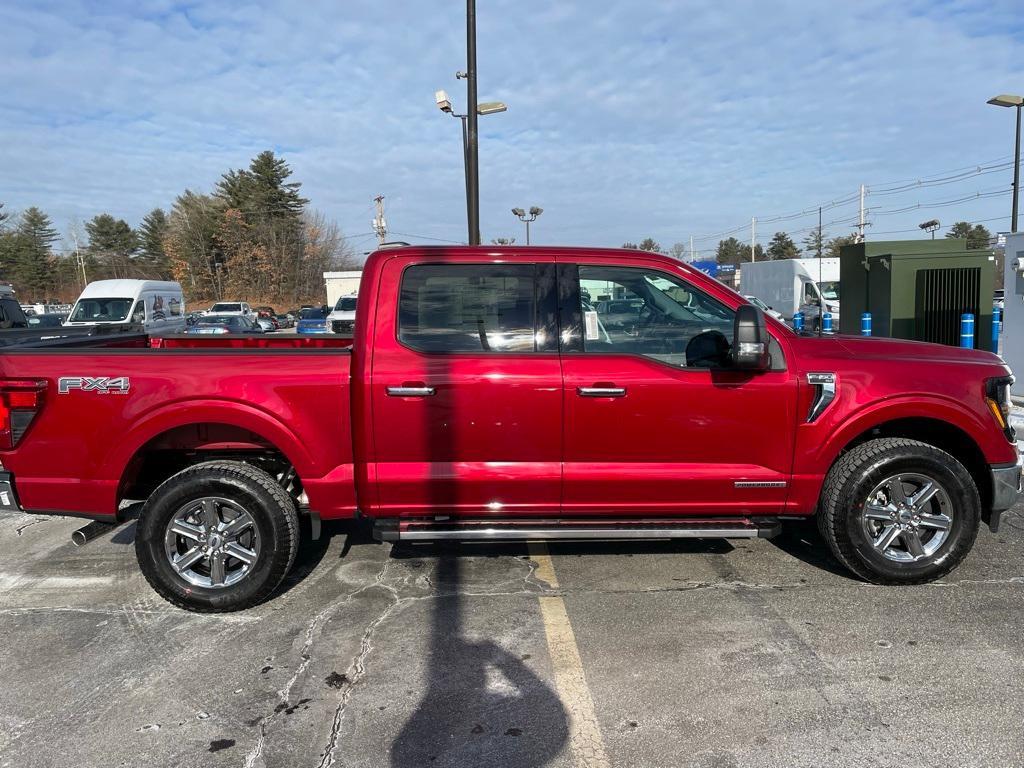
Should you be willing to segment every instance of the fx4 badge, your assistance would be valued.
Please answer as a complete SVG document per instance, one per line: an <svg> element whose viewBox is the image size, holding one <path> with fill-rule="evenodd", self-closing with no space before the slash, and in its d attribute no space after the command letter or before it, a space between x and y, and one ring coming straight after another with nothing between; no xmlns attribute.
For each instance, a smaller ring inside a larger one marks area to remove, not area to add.
<svg viewBox="0 0 1024 768"><path fill-rule="evenodd" d="M130 381L128 376L108 377L69 376L71 377L59 377L58 382L58 394L66 394L78 390L85 392L93 392L99 394L128 394L130 386Z"/></svg>

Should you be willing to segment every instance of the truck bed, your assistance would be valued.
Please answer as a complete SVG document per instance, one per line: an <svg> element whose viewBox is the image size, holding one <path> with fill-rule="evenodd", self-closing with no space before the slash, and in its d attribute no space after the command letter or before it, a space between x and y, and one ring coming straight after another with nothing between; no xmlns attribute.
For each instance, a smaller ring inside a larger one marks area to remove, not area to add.
<svg viewBox="0 0 1024 768"><path fill-rule="evenodd" d="M222 337L184 336L153 338L140 334L92 340L88 346L50 344L20 345L0 350L0 379L45 382L39 409L14 450L0 452L3 469L13 474L21 505L28 510L114 516L121 500L131 497L132 486L145 474L146 461L160 461L161 451L190 451L201 456L204 451L275 452L302 477L311 504L326 517L350 514L354 507L349 399L350 339L330 337L311 338L283 335Z"/></svg>

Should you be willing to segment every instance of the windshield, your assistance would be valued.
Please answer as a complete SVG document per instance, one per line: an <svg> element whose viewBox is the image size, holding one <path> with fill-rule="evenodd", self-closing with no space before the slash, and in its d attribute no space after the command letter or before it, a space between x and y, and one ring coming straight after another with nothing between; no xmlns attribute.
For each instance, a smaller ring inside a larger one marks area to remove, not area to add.
<svg viewBox="0 0 1024 768"><path fill-rule="evenodd" d="M237 303L218 303L213 305L209 311L212 313L221 312L241 312L241 304Z"/></svg>
<svg viewBox="0 0 1024 768"><path fill-rule="evenodd" d="M337 311L355 311L357 298L353 297L342 297L337 302L334 309Z"/></svg>
<svg viewBox="0 0 1024 768"><path fill-rule="evenodd" d="M745 296L746 299L752 304L763 310L770 309L763 301L758 298L754 296Z"/></svg>
<svg viewBox="0 0 1024 768"><path fill-rule="evenodd" d="M70 319L71 322L118 322L123 321L127 318L132 306L132 298L96 298L94 299L80 299Z"/></svg>
<svg viewBox="0 0 1024 768"><path fill-rule="evenodd" d="M823 298L830 301L839 301L839 281L826 281L818 284L818 286Z"/></svg>

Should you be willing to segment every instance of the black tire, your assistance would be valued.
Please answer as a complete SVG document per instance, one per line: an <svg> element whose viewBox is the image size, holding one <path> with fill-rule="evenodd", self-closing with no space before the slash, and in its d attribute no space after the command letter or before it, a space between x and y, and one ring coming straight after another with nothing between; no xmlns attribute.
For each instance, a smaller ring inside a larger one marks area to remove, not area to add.
<svg viewBox="0 0 1024 768"><path fill-rule="evenodd" d="M148 499L139 518L135 543L137 559L147 581L160 596L176 606L195 612L225 612L241 610L256 605L270 596L288 573L295 559L299 543L299 520L295 502L271 475L253 466L238 461L212 461L191 466L176 474L160 485ZM236 583L214 588L195 585L182 578L171 565L165 549L165 533L176 512L191 501L208 497L219 497L238 504L250 515L261 542L257 556L245 575Z"/></svg>
<svg viewBox="0 0 1024 768"><path fill-rule="evenodd" d="M902 438L881 438L861 444L839 458L826 477L817 514L819 529L835 557L857 576L872 583L886 585L906 585L926 583L941 578L959 565L973 546L980 523L981 503L976 484L964 466L948 453L926 443ZM890 477L902 473L923 475L938 481L948 497L952 513L945 540L930 554L911 561L893 562L874 547L865 530L862 515L869 496L879 483Z"/></svg>

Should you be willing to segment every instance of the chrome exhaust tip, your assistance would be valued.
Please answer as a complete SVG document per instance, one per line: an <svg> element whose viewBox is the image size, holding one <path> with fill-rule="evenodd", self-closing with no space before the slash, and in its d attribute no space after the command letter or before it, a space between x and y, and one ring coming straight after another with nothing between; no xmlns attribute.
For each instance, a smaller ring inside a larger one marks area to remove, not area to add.
<svg viewBox="0 0 1024 768"><path fill-rule="evenodd" d="M73 532L71 536L72 543L79 548L93 539L111 530L116 525L99 521L93 521Z"/></svg>

